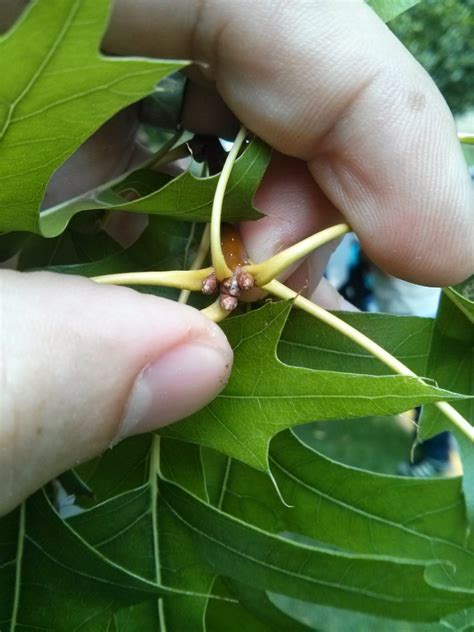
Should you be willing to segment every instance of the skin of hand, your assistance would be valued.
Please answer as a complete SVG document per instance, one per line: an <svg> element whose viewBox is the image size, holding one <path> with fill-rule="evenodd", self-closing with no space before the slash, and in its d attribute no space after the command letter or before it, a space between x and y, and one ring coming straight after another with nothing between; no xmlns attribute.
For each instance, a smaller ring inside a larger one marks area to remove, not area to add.
<svg viewBox="0 0 474 632"><path fill-rule="evenodd" d="M254 203L268 216L255 223L240 226L250 256L256 262L344 217L356 231L367 254L381 269L407 280L428 285L445 285L461 281L473 271L473 192L449 110L431 79L362 0L305 2L201 0L116 0L103 46L106 53L189 59L198 63L189 70L190 86L183 112L184 125L199 132L218 132L234 124L234 115L276 150ZM71 466L96 456L119 439L168 424L202 407L220 391L229 374L233 354L221 330L192 308L124 288L99 286L88 280L51 274L3 271L0 275L1 354L0 449L0 514L7 512L38 487ZM47 193L49 204L93 187L127 167L135 158L133 107L104 126L54 175ZM330 289L319 283L330 247L311 256L295 274L323 297L327 305L338 305ZM8 27L26 4L26 0L5 0L0 8L0 29Z"/></svg>

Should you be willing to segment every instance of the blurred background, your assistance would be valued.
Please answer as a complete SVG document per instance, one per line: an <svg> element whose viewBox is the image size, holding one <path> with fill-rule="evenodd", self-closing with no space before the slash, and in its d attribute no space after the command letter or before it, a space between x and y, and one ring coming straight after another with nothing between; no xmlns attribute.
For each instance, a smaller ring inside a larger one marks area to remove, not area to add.
<svg viewBox="0 0 474 632"><path fill-rule="evenodd" d="M456 118L458 131L474 133L474 0L422 0L419 4L396 18L389 25L391 29L429 73L440 89ZM474 147L465 148L465 155L469 165L474 166Z"/></svg>

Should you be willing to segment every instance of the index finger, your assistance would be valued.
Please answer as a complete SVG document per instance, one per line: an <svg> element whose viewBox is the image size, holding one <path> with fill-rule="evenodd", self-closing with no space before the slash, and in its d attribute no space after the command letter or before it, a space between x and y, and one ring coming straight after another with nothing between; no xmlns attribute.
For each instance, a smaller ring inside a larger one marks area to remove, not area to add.
<svg viewBox="0 0 474 632"><path fill-rule="evenodd" d="M226 103L247 127L283 153L306 160L314 179L332 203L343 213L360 238L365 251L381 267L393 274L417 282L443 285L461 280L473 270L473 191L448 107L428 75L365 3L358 0L350 2L277 2L269 0L234 2L211 0L140 1L116 0L105 47L117 53L189 58L206 63L205 77L214 83Z"/></svg>

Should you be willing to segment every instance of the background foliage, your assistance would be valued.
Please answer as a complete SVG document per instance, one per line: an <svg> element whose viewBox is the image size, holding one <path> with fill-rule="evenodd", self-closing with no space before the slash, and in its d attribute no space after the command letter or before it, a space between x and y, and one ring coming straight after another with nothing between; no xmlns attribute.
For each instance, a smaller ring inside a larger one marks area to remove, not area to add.
<svg viewBox="0 0 474 632"><path fill-rule="evenodd" d="M423 0L411 9L398 16L389 26L434 79L454 113L461 113L474 106L474 48L473 44L474 22L474 0Z"/></svg>

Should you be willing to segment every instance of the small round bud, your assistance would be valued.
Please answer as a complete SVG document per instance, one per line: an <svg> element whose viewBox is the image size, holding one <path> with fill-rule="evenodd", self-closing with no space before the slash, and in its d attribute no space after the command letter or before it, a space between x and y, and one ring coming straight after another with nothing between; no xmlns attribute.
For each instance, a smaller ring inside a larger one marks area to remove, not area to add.
<svg viewBox="0 0 474 632"><path fill-rule="evenodd" d="M244 291L249 290L253 288L255 283L253 276L249 273L245 271L241 271L239 275L238 276L238 284L241 290Z"/></svg>
<svg viewBox="0 0 474 632"><path fill-rule="evenodd" d="M222 308L227 311L232 311L237 307L238 303L238 299L225 293L221 293L220 298L220 303Z"/></svg>
<svg viewBox="0 0 474 632"><path fill-rule="evenodd" d="M215 293L218 287L217 279L215 273L212 273L202 281L202 294L209 295Z"/></svg>
<svg viewBox="0 0 474 632"><path fill-rule="evenodd" d="M240 294L240 288L238 283L236 274L231 275L233 276L228 278L223 281L222 286L225 292L231 296L238 297Z"/></svg>

